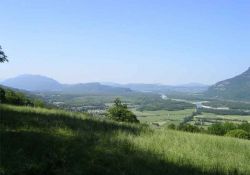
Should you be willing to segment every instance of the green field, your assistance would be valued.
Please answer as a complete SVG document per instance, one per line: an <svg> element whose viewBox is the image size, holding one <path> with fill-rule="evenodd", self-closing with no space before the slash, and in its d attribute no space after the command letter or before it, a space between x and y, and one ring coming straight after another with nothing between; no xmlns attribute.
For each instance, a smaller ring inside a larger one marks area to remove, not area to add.
<svg viewBox="0 0 250 175"><path fill-rule="evenodd" d="M129 174L142 174L149 175L153 174L172 175L179 174L184 175L219 174L223 175L232 174L250 174L250 141L226 137L213 136L209 135L188 133L164 129L151 129L145 125L135 124L127 124L103 120L91 119L86 114L72 113L56 110L50 110L38 108L18 107L4 105L0 105L0 113L1 121L0 125L1 149L0 174L6 174L10 175L19 174L33 174L40 175L49 174L60 175L104 174L110 175Z"/></svg>
<svg viewBox="0 0 250 175"><path fill-rule="evenodd" d="M205 112L200 115L195 116L193 121L189 122L191 124L201 125L204 126L208 126L215 123L231 122L234 123L241 123L245 121L250 122L250 116L248 115L219 115L211 113L205 113ZM202 124L201 122L202 120Z"/></svg>
<svg viewBox="0 0 250 175"><path fill-rule="evenodd" d="M153 123L159 123L159 125L167 125L172 123L177 124L178 124L183 121L184 118L191 115L195 110L194 109L190 109L175 111L160 110L158 111L145 111L141 112L136 110L136 109L131 110L136 114L138 118L141 122L142 123L152 124Z"/></svg>

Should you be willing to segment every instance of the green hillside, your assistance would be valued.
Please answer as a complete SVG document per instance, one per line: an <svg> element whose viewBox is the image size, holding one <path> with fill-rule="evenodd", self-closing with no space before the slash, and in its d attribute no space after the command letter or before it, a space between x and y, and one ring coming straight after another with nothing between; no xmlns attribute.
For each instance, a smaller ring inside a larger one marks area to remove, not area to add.
<svg viewBox="0 0 250 175"><path fill-rule="evenodd" d="M0 154L0 174L5 175L23 174L27 175L32 174L38 175L51 174L59 175L78 174L112 174L116 175L121 174L159 174L170 175L179 174L183 175L206 174L250 174L250 141L226 137L221 137L202 134L195 134L163 129L158 129L152 130L145 126L138 124L124 124L120 123L94 119L90 119L87 115L56 110L49 110L40 108L22 107L18 107L7 105L0 105L0 114L1 120L0 127L1 145Z"/></svg>
<svg viewBox="0 0 250 175"><path fill-rule="evenodd" d="M226 99L235 100L240 100L249 101L250 99L250 67L246 72L242 73L242 74L230 79L219 82L216 84L210 87L205 93L206 95L210 97Z"/></svg>

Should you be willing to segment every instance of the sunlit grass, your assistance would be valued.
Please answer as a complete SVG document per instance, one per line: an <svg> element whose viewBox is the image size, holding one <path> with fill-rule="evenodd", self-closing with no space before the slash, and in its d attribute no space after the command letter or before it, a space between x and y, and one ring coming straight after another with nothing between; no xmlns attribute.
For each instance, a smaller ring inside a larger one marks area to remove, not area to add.
<svg viewBox="0 0 250 175"><path fill-rule="evenodd" d="M127 139L134 144L138 148L142 150L147 151L153 152L158 155L161 159L169 161L175 163L187 164L191 164L201 168L206 171L213 169L218 170L225 172L232 171L235 169L239 170L241 172L250 172L250 143L248 140L234 139L223 137L213 136L202 134L197 134L175 131L164 129L156 130L152 134L144 133L139 136L141 137L129 136L131 137L123 136L124 139Z"/></svg>

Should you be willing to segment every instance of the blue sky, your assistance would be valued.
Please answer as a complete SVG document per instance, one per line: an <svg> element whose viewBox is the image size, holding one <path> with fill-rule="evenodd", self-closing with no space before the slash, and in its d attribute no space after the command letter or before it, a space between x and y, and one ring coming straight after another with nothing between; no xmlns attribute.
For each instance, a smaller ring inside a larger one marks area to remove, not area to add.
<svg viewBox="0 0 250 175"><path fill-rule="evenodd" d="M1 18L0 27L0 44L10 59L9 63L0 65L0 80L22 74L39 74L48 76L65 83L88 82L97 81L126 83L130 82L147 83L182 84L192 82L198 82L206 84L212 84L218 81L231 77L244 71L250 66L250 0L133 0L21 0L0 0L1 7L0 14Z"/></svg>

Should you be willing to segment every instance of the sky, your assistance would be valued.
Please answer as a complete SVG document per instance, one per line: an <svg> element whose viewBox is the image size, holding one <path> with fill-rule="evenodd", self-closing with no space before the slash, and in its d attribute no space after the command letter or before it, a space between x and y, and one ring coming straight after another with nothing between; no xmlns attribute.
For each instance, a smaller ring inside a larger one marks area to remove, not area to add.
<svg viewBox="0 0 250 175"><path fill-rule="evenodd" d="M94 82L141 83L159 83L173 85L184 84L192 82L197 82L205 84L212 84L218 81L232 77L245 71L250 65L250 0L133 0L0 0L0 44L9 59L9 63L0 64L0 80L23 74L39 74L53 78L63 83Z"/></svg>

